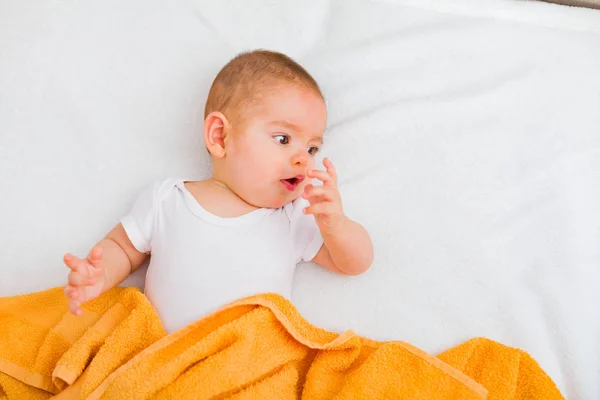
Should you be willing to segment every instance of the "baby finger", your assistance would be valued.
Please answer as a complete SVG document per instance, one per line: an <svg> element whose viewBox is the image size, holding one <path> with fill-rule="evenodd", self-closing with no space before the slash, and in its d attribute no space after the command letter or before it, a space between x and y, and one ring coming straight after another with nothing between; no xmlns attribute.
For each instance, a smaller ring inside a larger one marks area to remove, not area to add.
<svg viewBox="0 0 600 400"><path fill-rule="evenodd" d="M68 282L69 284L77 287L78 286L86 285L88 281L89 278L85 277L81 273L77 272L71 272L68 277Z"/></svg>
<svg viewBox="0 0 600 400"><path fill-rule="evenodd" d="M319 215L323 215L330 214L330 203L324 202L320 202L322 203L317 203L304 208L303 212L306 214Z"/></svg>
<svg viewBox="0 0 600 400"><path fill-rule="evenodd" d="M66 266L70 268L73 271L77 271L82 261L82 260L77 257L72 255L68 253L64 256L63 260Z"/></svg>
<svg viewBox="0 0 600 400"><path fill-rule="evenodd" d="M309 189L303 193L303 198L308 199L313 199L316 197L321 197L321 201L333 201L333 196L331 188L320 186L313 186Z"/></svg>
<svg viewBox="0 0 600 400"><path fill-rule="evenodd" d="M74 314L77 315L77 310L79 309L80 303L76 300L70 300L68 304L69 311Z"/></svg>
<svg viewBox="0 0 600 400"><path fill-rule="evenodd" d="M309 170L307 174L310 178L315 178L321 180L324 184L331 183L332 180L330 175L326 172L321 170L317 170L313 169L314 170Z"/></svg>
<svg viewBox="0 0 600 400"><path fill-rule="evenodd" d="M337 172L333 164L329 158L325 158L323 161L323 165L325 166L327 172L331 177L334 181L337 180Z"/></svg>
<svg viewBox="0 0 600 400"><path fill-rule="evenodd" d="M77 289L73 286L69 284L67 285L66 285L64 289L64 293L67 298L75 298L77 295Z"/></svg>

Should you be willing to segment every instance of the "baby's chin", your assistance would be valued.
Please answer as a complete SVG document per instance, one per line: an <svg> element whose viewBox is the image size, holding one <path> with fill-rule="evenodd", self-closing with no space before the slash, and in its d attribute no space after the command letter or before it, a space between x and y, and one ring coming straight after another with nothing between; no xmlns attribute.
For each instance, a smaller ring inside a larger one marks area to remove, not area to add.
<svg viewBox="0 0 600 400"><path fill-rule="evenodd" d="M265 208L276 209L281 208L290 203L301 197L301 191L299 193L284 197L278 198L266 199L262 199L254 204L250 203L254 206L260 208Z"/></svg>
<svg viewBox="0 0 600 400"><path fill-rule="evenodd" d="M282 201L276 201L271 204L271 206L264 208L274 208L276 209L284 207L285 205L290 203L296 200L301 196L299 195L295 196L294 196Z"/></svg>

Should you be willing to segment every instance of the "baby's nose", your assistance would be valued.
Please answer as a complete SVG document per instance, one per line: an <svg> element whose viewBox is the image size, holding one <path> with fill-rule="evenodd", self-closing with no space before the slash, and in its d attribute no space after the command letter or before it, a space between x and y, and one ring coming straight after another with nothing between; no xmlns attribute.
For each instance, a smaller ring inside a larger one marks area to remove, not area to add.
<svg viewBox="0 0 600 400"><path fill-rule="evenodd" d="M305 151L299 151L294 154L291 159L291 164L295 166L304 166L307 164L308 160L308 153Z"/></svg>

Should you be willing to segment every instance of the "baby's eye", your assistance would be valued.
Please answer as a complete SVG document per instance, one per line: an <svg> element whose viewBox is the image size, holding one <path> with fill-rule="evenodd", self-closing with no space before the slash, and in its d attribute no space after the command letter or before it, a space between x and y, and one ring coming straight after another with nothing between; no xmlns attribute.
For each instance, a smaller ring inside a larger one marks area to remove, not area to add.
<svg viewBox="0 0 600 400"><path fill-rule="evenodd" d="M289 137L286 135L276 135L272 137L279 143L284 145L289 143Z"/></svg>
<svg viewBox="0 0 600 400"><path fill-rule="evenodd" d="M310 155L313 156L317 154L319 150L319 148L314 146L312 146L307 149L307 150Z"/></svg>

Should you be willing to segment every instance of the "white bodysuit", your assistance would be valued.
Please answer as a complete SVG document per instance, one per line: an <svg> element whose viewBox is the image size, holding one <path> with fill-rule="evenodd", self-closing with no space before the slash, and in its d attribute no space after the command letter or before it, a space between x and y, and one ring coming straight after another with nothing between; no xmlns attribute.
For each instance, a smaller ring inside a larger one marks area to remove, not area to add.
<svg viewBox="0 0 600 400"><path fill-rule="evenodd" d="M289 299L291 295L292 281L295 267L300 260L311 261L320 248L323 241L313 216L303 214L302 209L308 205L307 201L299 199L279 209L259 209L237 218L221 218L205 210L185 187L183 179L170 179L155 184L143 191L129 213L120 221L136 250L152 254L145 282L145 293L155 308L167 332L171 333L239 298L266 292L277 293Z"/></svg>

